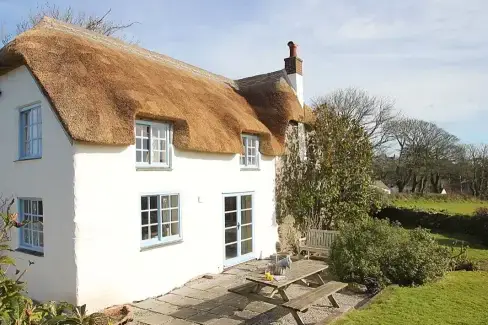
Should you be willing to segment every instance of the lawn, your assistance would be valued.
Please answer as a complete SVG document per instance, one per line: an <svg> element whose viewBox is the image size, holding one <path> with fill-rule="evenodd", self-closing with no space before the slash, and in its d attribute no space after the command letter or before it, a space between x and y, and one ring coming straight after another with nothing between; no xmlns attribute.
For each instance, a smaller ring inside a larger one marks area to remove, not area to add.
<svg viewBox="0 0 488 325"><path fill-rule="evenodd" d="M454 254L459 253L461 246L469 246L467 253L469 259L479 262L482 269L488 271L488 247L485 246L479 243L479 241L472 237L468 235L458 234L433 234L436 238L439 244L449 247L455 246Z"/></svg>
<svg viewBox="0 0 488 325"><path fill-rule="evenodd" d="M415 288L399 287L390 287L386 289L365 309L351 312L335 322L334 325L356 325L389 324L403 325L422 324L426 325L449 324L481 324L486 325L488 321L488 295L486 294L488 286L488 272L469 272L462 271L448 273L441 281Z"/></svg>
<svg viewBox="0 0 488 325"><path fill-rule="evenodd" d="M445 211L450 214L459 214L472 215L478 207L488 207L488 202L480 201L439 201L429 200L415 199L405 200L399 199L393 201L393 205L398 207L411 209L428 210Z"/></svg>
<svg viewBox="0 0 488 325"><path fill-rule="evenodd" d="M487 293L488 283L488 271L468 272L460 271L448 273L444 278L437 282L415 288L403 287L390 287L386 289L365 309L349 313L334 323L334 325L350 325L391 324L405 325L416 324L488 324L488 297ZM483 270L488 270L488 248L482 245L472 237L465 235L434 234L438 243L449 247L456 246L454 254L458 253L463 241L469 245L468 258L479 262Z"/></svg>

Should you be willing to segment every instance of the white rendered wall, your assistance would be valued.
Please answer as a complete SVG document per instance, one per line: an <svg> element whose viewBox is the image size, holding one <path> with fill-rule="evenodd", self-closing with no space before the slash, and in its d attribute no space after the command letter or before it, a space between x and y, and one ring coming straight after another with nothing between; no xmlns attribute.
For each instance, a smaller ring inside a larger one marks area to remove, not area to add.
<svg viewBox="0 0 488 325"><path fill-rule="evenodd" d="M75 265L74 261L73 184L74 172L72 147L53 111L28 70L24 67L20 67L0 77L0 149L0 194L6 197L30 197L42 199L44 208L44 232L45 254L41 257L19 252L13 253L19 270L26 269L29 260L35 262L24 275L29 295L36 300L55 299L76 303ZM42 127L42 159L22 161L18 161L19 108L36 103L41 103ZM18 248L18 231L12 231L12 248Z"/></svg>
<svg viewBox="0 0 488 325"><path fill-rule="evenodd" d="M302 107L303 107L304 103L304 95L303 80L303 76L297 73L293 73L295 74L289 74L287 75L290 81L292 87L295 89L297 97Z"/></svg>
<svg viewBox="0 0 488 325"><path fill-rule="evenodd" d="M121 148L75 144L75 194L76 252L78 295L78 304L87 303L89 309L94 310L116 304L129 302L163 294L201 274L222 272L224 259L223 193L238 192L254 192L254 232L256 257L266 257L275 252L275 244L278 239L274 203L275 157L262 157L259 171L240 171L239 155L230 155L175 151L172 160L173 171L135 171L135 147ZM142 193L180 193L183 242L144 251L140 250L140 197Z"/></svg>

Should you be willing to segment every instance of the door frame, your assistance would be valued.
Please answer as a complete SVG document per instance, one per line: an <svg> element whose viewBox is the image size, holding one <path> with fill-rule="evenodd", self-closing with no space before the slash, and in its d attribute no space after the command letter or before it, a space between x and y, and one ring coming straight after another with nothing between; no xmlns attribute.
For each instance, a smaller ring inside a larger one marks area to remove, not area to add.
<svg viewBox="0 0 488 325"><path fill-rule="evenodd" d="M256 221L255 198L254 191L244 191L240 192L232 192L222 193L222 233L222 243L221 243L223 251L223 263L224 269L250 260L255 259L255 219ZM237 233L237 250L238 256L232 259L226 260L226 253L225 249L226 245L225 240L225 197L239 197L236 203L237 205L237 222L240 223L241 219L240 207L241 201L240 196L251 195L252 217L251 230L252 228L252 252L244 255L240 255L241 247L241 226Z"/></svg>

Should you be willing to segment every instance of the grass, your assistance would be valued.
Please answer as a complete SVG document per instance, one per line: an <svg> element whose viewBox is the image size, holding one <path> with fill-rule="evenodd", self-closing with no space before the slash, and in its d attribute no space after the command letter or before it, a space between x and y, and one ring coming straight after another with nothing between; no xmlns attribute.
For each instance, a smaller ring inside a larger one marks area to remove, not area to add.
<svg viewBox="0 0 488 325"><path fill-rule="evenodd" d="M441 234L437 233L433 234L439 244L449 247L454 247L454 254L459 253L461 246L469 246L467 253L469 259L476 261L479 263L482 269L488 271L488 247L483 245L477 240L471 236L467 235L459 234Z"/></svg>
<svg viewBox="0 0 488 325"><path fill-rule="evenodd" d="M438 201L423 199L416 199L404 200L400 199L393 201L393 205L398 207L412 209L426 210L445 211L450 214L461 214L470 215L474 214L475 210L480 207L488 207L488 202L484 201Z"/></svg>
<svg viewBox="0 0 488 325"><path fill-rule="evenodd" d="M488 247L482 245L471 236L459 234L433 234L439 244L450 247L455 246L454 254L458 253L461 246L468 244L468 258L479 262L484 271L470 272L461 271L448 273L445 277L437 282L414 288L408 287L390 287L384 290L369 306L362 310L352 311L332 324L337 325L352 325L395 324L401 325L420 324L430 325L439 324L488 324L488 295L486 294L488 286Z"/></svg>
<svg viewBox="0 0 488 325"><path fill-rule="evenodd" d="M334 323L334 325L352 325L393 324L400 325L421 324L426 325L449 324L470 324L474 325L488 324L488 296L486 292L488 285L488 272L469 272L461 271L449 273L440 281L419 287L412 288L404 287L390 287L384 290L367 308L349 313Z"/></svg>

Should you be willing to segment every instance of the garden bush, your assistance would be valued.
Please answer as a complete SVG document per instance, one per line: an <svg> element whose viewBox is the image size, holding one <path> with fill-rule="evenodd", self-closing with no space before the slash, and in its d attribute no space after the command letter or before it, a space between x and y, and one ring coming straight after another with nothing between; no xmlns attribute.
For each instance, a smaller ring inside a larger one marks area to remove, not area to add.
<svg viewBox="0 0 488 325"><path fill-rule="evenodd" d="M410 228L420 227L448 233L461 233L471 235L476 237L485 244L488 244L488 215L484 208L479 208L474 216L460 215L453 215L432 211L420 211L402 208L391 207L387 207L377 213L376 217L380 219L387 219L399 222L402 226Z"/></svg>
<svg viewBox="0 0 488 325"><path fill-rule="evenodd" d="M392 283L406 286L423 284L443 275L448 268L450 260L449 249L439 246L428 230L422 229L408 230L401 227L396 223L391 223L387 220L382 220L370 218L366 218L357 222L343 225L340 230L340 234L333 243L330 257L331 271L343 281L360 283L368 286L372 283L378 283L381 287Z"/></svg>

